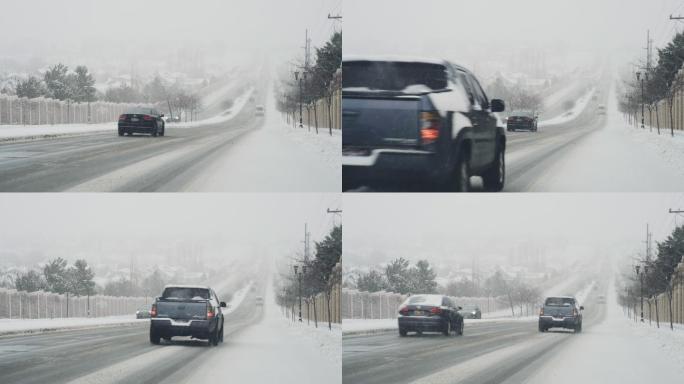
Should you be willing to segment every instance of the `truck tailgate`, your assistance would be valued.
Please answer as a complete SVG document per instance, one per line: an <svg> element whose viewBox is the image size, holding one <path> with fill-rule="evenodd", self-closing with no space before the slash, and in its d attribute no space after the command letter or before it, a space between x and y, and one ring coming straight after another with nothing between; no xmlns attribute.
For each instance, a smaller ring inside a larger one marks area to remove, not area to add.
<svg viewBox="0 0 684 384"><path fill-rule="evenodd" d="M343 96L342 104L343 114L343 147L346 154L351 151L376 148L416 147L419 143L419 139L421 100L420 96L379 97L357 96Z"/></svg>
<svg viewBox="0 0 684 384"><path fill-rule="evenodd" d="M157 302L157 318L168 318L176 320L202 320L206 319L207 313L207 301L185 301L165 300Z"/></svg>

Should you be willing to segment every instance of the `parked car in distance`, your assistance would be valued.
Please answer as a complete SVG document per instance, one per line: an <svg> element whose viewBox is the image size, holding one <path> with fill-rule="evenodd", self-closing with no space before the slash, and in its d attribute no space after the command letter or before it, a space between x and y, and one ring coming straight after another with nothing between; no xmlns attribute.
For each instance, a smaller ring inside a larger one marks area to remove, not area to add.
<svg viewBox="0 0 684 384"><path fill-rule="evenodd" d="M256 116L260 117L265 115L265 110L263 105L257 105L255 108L255 116Z"/></svg>
<svg viewBox="0 0 684 384"><path fill-rule="evenodd" d="M600 115L605 115L606 113L606 109L604 105L603 104L599 104L597 107L597 114Z"/></svg>
<svg viewBox="0 0 684 384"><path fill-rule="evenodd" d="M571 329L576 333L582 332L582 316L583 306L578 306L577 300L573 297L567 296L560 296L558 297L547 297L540 311L539 320L539 332L545 332L551 328L560 328Z"/></svg>
<svg viewBox="0 0 684 384"><path fill-rule="evenodd" d="M524 130L533 132L537 132L538 128L538 117L535 111L514 111L508 116L507 121L507 131L513 131Z"/></svg>
<svg viewBox="0 0 684 384"><path fill-rule="evenodd" d="M153 136L164 136L165 130L164 114L161 113L153 108L142 108L140 107L127 110L119 116L118 125L118 135L123 136L124 134L131 135L134 133L142 133L149 134Z"/></svg>
<svg viewBox="0 0 684 384"><path fill-rule="evenodd" d="M424 332L440 332L447 336L453 333L457 335L462 335L464 326L463 317L458 311L462 308L456 306L448 296L432 294L417 294L409 297L403 302L399 309L398 322L398 327L400 336L406 336L408 332L416 332L421 335Z"/></svg>
<svg viewBox="0 0 684 384"><path fill-rule="evenodd" d="M504 101L497 99L489 100L475 76L464 67L439 59L348 57L343 60L342 116L343 120L342 142L343 187L346 191L360 186L401 181L426 185L432 190L469 191L471 176L482 176L485 189L491 191L501 191L505 181L505 160L506 136L495 113L505 111Z"/></svg>
<svg viewBox="0 0 684 384"><path fill-rule="evenodd" d="M176 285L167 285L164 289L161 296L156 299L151 308L150 313L151 318L149 335L151 344L159 344L161 338L168 340L175 336L189 336L193 338L208 340L210 345L216 345L223 340L223 330L224 320L222 309L226 307L226 303L219 300L216 294L211 288L204 286Z"/></svg>
<svg viewBox="0 0 684 384"><path fill-rule="evenodd" d="M150 306L148 305L147 305L139 307L136 311L136 319L141 319L150 318Z"/></svg>
<svg viewBox="0 0 684 384"><path fill-rule="evenodd" d="M262 306L264 304L264 300L262 296L256 296L255 301L256 305L258 306Z"/></svg>
<svg viewBox="0 0 684 384"><path fill-rule="evenodd" d="M464 319L481 319L482 315L479 306L470 304L466 304L461 307L463 308L458 311Z"/></svg>

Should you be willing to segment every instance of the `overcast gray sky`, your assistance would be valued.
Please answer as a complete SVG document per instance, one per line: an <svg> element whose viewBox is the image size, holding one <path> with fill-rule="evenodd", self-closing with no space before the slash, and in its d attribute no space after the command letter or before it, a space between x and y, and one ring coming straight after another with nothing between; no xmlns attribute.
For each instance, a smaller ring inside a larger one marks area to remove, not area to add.
<svg viewBox="0 0 684 384"><path fill-rule="evenodd" d="M626 254L642 250L646 223L650 223L654 241L660 241L669 234L678 220L679 225L684 224L684 218L667 213L669 208L684 207L684 194L530 194L486 194L464 195L440 194L344 194L344 261L346 266L366 266L385 262L400 256L416 261L419 257L439 262L470 264L474 256L485 262L504 258L512 253L531 250L546 254L551 262L560 258L582 260L604 255L617 247Z"/></svg>
<svg viewBox="0 0 684 384"><path fill-rule="evenodd" d="M189 249L207 253L207 259L215 256L248 258L255 256L239 251L257 248L278 252L285 256L301 249L305 222L308 222L312 240L319 241L331 229L334 217L326 212L326 208L340 208L341 197L334 194L40 194L3 194L0 199L0 230L1 242L0 259L20 256L30 264L40 261L32 259L70 255L93 255L99 252L107 252L108 256L127 255L133 252L141 257L157 257L149 263L165 260L160 251L177 252Z"/></svg>
<svg viewBox="0 0 684 384"><path fill-rule="evenodd" d="M490 57L496 54L495 50L532 47L563 47L576 52L587 50L613 57L620 55L641 55L646 42L646 30L650 29L656 47L663 46L682 23L667 19L670 14L684 13L684 2L680 0L590 0L557 1L539 0L490 0L486 1L406 0L344 0L345 29L344 54L409 54L444 57L468 64L479 48Z"/></svg>
<svg viewBox="0 0 684 384"><path fill-rule="evenodd" d="M173 51L184 45L199 45L211 47L226 47L237 53L275 51L280 54L299 53L304 43L305 28L309 28L313 46L318 46L328 39L336 22L327 19L328 13L341 13L342 0L295 0L281 1L259 0L143 0L3 0L0 9L0 56L25 55L58 55L75 51L83 55L92 54L102 55L119 53L121 46L136 46L151 47L150 51Z"/></svg>

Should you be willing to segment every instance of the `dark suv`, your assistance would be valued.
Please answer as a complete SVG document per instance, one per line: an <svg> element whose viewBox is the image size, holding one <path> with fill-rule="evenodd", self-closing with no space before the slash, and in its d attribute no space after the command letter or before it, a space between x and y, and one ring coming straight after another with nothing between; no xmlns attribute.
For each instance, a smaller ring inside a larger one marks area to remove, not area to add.
<svg viewBox="0 0 684 384"><path fill-rule="evenodd" d="M482 176L485 189L492 191L503 190L505 178L505 163L504 156L506 144L505 129L499 125L495 113L505 110L504 101L496 99L489 100L474 75L465 68L444 60L403 59L345 58L343 64L342 116L343 120L343 188L347 190L367 185L400 181L427 183L432 190L468 191L470 187L470 176Z"/></svg>
<svg viewBox="0 0 684 384"><path fill-rule="evenodd" d="M216 294L211 288L202 286L170 285L165 287L162 295L155 300L150 311L151 322L149 335L151 344L159 344L161 338L168 340L175 336L190 336L194 338L208 340L210 345L216 346L219 342L223 342L224 317L221 309L226 307L226 303L219 300Z"/></svg>
<svg viewBox="0 0 684 384"><path fill-rule="evenodd" d="M549 297L545 299L544 305L540 311L539 320L539 332L545 332L550 328L559 328L572 329L576 333L582 332L582 316L583 306L578 306L576 298L568 296L563 296L559 297Z"/></svg>
<svg viewBox="0 0 684 384"><path fill-rule="evenodd" d="M406 299L399 309L398 326L400 336L406 336L408 332L416 332L421 335L424 332L442 332L445 336L449 336L452 332L458 335L463 335L464 324L462 315L458 311L462 308L455 305L448 296L430 294L432 295L413 295Z"/></svg>

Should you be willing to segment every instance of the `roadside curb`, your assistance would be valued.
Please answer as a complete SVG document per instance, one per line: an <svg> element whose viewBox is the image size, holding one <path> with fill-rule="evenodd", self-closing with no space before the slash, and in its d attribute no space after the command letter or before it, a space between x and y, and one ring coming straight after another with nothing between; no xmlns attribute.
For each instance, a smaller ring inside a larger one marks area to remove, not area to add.
<svg viewBox="0 0 684 384"><path fill-rule="evenodd" d="M56 327L50 327L30 329L21 330L5 331L0 331L0 337L14 336L38 334L57 332L65 331L93 329L110 327L131 326L137 325L146 322L144 321L137 322L126 322L103 324L96 324L76 326Z"/></svg>
<svg viewBox="0 0 684 384"><path fill-rule="evenodd" d="M18 136L0 137L0 144L20 143L33 141L46 140L74 137L82 136L86 135L103 133L112 132L116 133L116 131L108 130L93 130L95 131L79 132L51 133L27 135L23 136Z"/></svg>

